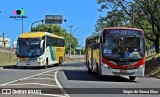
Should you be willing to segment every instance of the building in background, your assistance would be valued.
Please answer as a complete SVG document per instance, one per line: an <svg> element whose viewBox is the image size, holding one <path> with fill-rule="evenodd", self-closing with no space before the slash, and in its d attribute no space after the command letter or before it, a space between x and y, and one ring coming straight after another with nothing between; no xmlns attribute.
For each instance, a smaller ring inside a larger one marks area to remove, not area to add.
<svg viewBox="0 0 160 97"><path fill-rule="evenodd" d="M17 41L14 41L13 46L13 48L17 48Z"/></svg>
<svg viewBox="0 0 160 97"><path fill-rule="evenodd" d="M10 48L11 44L10 46L10 38L4 38L4 40L3 42L3 37L0 37L0 47L4 47L4 42L5 40L5 46L6 48Z"/></svg>

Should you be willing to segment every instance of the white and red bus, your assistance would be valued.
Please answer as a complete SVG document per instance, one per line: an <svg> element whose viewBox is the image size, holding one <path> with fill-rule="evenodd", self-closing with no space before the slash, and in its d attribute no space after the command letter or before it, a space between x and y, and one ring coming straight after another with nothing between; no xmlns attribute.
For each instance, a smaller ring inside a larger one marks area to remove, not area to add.
<svg viewBox="0 0 160 97"><path fill-rule="evenodd" d="M131 80L136 80L134 79L138 76L144 76L145 64L145 42L144 31L140 29L132 28L126 28L115 27L111 28L105 28L100 32L98 32L86 38L85 51L86 49L86 68L87 66L89 72L95 72L100 75L108 75L129 76L130 81Z"/></svg>

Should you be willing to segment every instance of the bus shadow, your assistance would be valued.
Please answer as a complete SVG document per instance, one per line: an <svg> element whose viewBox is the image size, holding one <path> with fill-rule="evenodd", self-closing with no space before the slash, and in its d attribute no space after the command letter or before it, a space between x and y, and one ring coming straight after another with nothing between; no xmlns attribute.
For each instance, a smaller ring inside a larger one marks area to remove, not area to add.
<svg viewBox="0 0 160 97"><path fill-rule="evenodd" d="M62 67L80 67L85 66L85 63L83 62L77 62L73 63L64 63L63 62Z"/></svg>
<svg viewBox="0 0 160 97"><path fill-rule="evenodd" d="M63 71L65 75L68 80L73 80L77 81L75 80L80 81L80 80L83 81L97 81L112 82L131 82L138 83L136 81L132 81L124 77L118 76L102 76L100 79L97 75L96 77L96 74L92 73L93 74L89 74L88 71L74 70L63 70Z"/></svg>
<svg viewBox="0 0 160 97"><path fill-rule="evenodd" d="M34 67L30 66L26 67L21 66L23 67L20 66L19 68L17 65L9 65L7 66L3 66L3 69L17 69L21 70L19 69L26 70L40 70L45 68L43 67L36 67L38 66ZM54 65L53 66L49 66L46 68L50 68L55 67Z"/></svg>

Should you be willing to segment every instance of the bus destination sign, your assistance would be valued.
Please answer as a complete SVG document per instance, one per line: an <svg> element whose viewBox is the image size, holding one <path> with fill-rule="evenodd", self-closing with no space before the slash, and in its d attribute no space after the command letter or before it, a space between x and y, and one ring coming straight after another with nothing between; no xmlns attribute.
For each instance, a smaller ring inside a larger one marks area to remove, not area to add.
<svg viewBox="0 0 160 97"><path fill-rule="evenodd" d="M142 35L142 33L140 31L136 30L107 30L108 34L115 34L128 35Z"/></svg>

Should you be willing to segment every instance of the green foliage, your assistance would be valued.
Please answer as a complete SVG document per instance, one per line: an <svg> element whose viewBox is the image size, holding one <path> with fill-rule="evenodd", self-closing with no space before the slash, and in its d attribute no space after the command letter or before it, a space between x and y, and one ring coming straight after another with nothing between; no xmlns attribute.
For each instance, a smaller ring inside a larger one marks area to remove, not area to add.
<svg viewBox="0 0 160 97"><path fill-rule="evenodd" d="M160 0L97 0L97 2L100 6L101 7L97 10L101 11L99 12L106 11L106 16L102 17L102 16L97 20L96 29L97 31L105 27L118 27L116 26L123 27L134 27L142 29L146 32L145 33L146 38L150 41L147 41L147 46L151 45L151 41L155 44L156 52L159 53L159 47L160 25L160 4Z"/></svg>
<svg viewBox="0 0 160 97"><path fill-rule="evenodd" d="M80 51L82 52L80 53L84 55L85 53L85 48L83 47L81 47Z"/></svg>
<svg viewBox="0 0 160 97"><path fill-rule="evenodd" d="M59 25L54 25L46 24L42 24L40 25L39 25L31 29L32 32L42 31L51 33L55 34L59 36L61 36L65 38L65 40L66 52L69 48L69 41L72 45L73 43L73 48L74 50L77 45L78 45L78 41L76 37L72 35L70 36L69 32L68 34L67 31L64 29Z"/></svg>

